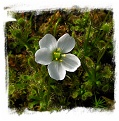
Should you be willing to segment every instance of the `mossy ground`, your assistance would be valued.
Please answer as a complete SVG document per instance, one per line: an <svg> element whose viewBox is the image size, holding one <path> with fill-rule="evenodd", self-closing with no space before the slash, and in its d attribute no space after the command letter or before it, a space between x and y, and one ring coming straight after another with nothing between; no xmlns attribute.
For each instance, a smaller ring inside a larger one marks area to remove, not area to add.
<svg viewBox="0 0 119 121"><path fill-rule="evenodd" d="M18 20L15 22L8 22L6 25L6 58L8 55L8 65L7 69L9 69L9 84L8 88L9 92L9 108L14 109L19 113L24 111L25 107L29 110L36 111L52 111L56 110L59 111L63 109L71 109L77 107L84 107L99 108L107 110L112 110L114 107L114 75L115 63L113 60L114 55L113 34L113 14L111 10L97 9L81 12L81 9L72 9L68 10L62 9L63 10L46 11L42 11L42 13L37 16L35 11L31 12L18 13L14 13L14 17ZM72 73L68 72L64 80L60 81L53 80L49 75L46 66L40 65L35 62L34 54L39 48L39 40L47 33L54 35L57 39L63 35L63 34L68 33L75 38L76 44L75 48L70 52L74 54L81 60L81 65L76 71Z"/></svg>

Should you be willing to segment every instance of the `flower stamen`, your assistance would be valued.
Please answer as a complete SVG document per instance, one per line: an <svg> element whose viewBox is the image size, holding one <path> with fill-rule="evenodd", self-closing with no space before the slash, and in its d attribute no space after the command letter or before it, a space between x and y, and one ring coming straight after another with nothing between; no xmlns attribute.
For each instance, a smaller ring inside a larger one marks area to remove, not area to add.
<svg viewBox="0 0 119 121"><path fill-rule="evenodd" d="M56 55L56 52L53 53Z"/></svg>
<svg viewBox="0 0 119 121"><path fill-rule="evenodd" d="M63 54L60 56L65 57L66 57L66 54Z"/></svg>
<svg viewBox="0 0 119 121"><path fill-rule="evenodd" d="M58 59L59 58L55 58L56 62Z"/></svg>

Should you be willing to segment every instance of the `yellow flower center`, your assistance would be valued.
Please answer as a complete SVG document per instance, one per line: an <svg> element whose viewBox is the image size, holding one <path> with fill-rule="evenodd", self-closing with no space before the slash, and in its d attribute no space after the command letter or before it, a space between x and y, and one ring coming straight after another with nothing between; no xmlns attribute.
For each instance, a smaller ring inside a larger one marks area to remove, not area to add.
<svg viewBox="0 0 119 121"><path fill-rule="evenodd" d="M66 55L67 54L63 54L62 55L61 50L60 48L57 48L56 51L53 52L53 60L59 61L62 62L62 57L65 57Z"/></svg>
<svg viewBox="0 0 119 121"><path fill-rule="evenodd" d="M54 52L53 55L55 60L59 60L61 56L61 53L59 52Z"/></svg>

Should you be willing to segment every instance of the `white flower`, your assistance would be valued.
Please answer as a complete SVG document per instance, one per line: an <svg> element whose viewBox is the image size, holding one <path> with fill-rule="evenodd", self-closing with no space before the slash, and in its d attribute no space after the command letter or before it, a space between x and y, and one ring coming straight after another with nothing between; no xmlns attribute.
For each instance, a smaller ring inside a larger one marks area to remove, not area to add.
<svg viewBox="0 0 119 121"><path fill-rule="evenodd" d="M35 61L40 64L44 65L48 65L48 72L51 78L55 79L56 80L63 80L65 78L66 72L66 71L73 72L81 65L80 60L74 55L67 52L69 52L74 48L75 44L75 40L67 33L66 33L57 40L59 41L56 41L55 37L50 34L46 34L39 42L40 49L36 51L35 56Z"/></svg>

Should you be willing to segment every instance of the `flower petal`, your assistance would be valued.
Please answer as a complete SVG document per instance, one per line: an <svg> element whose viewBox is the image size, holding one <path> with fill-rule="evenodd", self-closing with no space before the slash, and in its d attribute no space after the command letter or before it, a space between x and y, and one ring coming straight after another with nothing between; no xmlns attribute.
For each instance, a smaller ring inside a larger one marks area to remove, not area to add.
<svg viewBox="0 0 119 121"><path fill-rule="evenodd" d="M54 61L49 65L48 66L48 70L50 77L56 80L63 80L65 78L66 72L62 65L59 61Z"/></svg>
<svg viewBox="0 0 119 121"><path fill-rule="evenodd" d="M55 37L50 34L46 34L39 42L40 49L41 48L47 48L51 50L49 51L53 51L55 48L56 50L57 42L55 38Z"/></svg>
<svg viewBox="0 0 119 121"><path fill-rule="evenodd" d="M58 39L58 48L61 48L62 52L65 53L69 52L73 49L75 45L75 41L74 38L73 38L67 33L65 34Z"/></svg>
<svg viewBox="0 0 119 121"><path fill-rule="evenodd" d="M66 71L73 72L81 65L81 63L77 56L76 56L72 54L66 54L66 56L62 58L62 64Z"/></svg>
<svg viewBox="0 0 119 121"><path fill-rule="evenodd" d="M37 50L35 54L35 61L40 64L47 65L51 63L52 61L52 55L50 51L48 51L50 50L46 48L42 48L38 50Z"/></svg>

